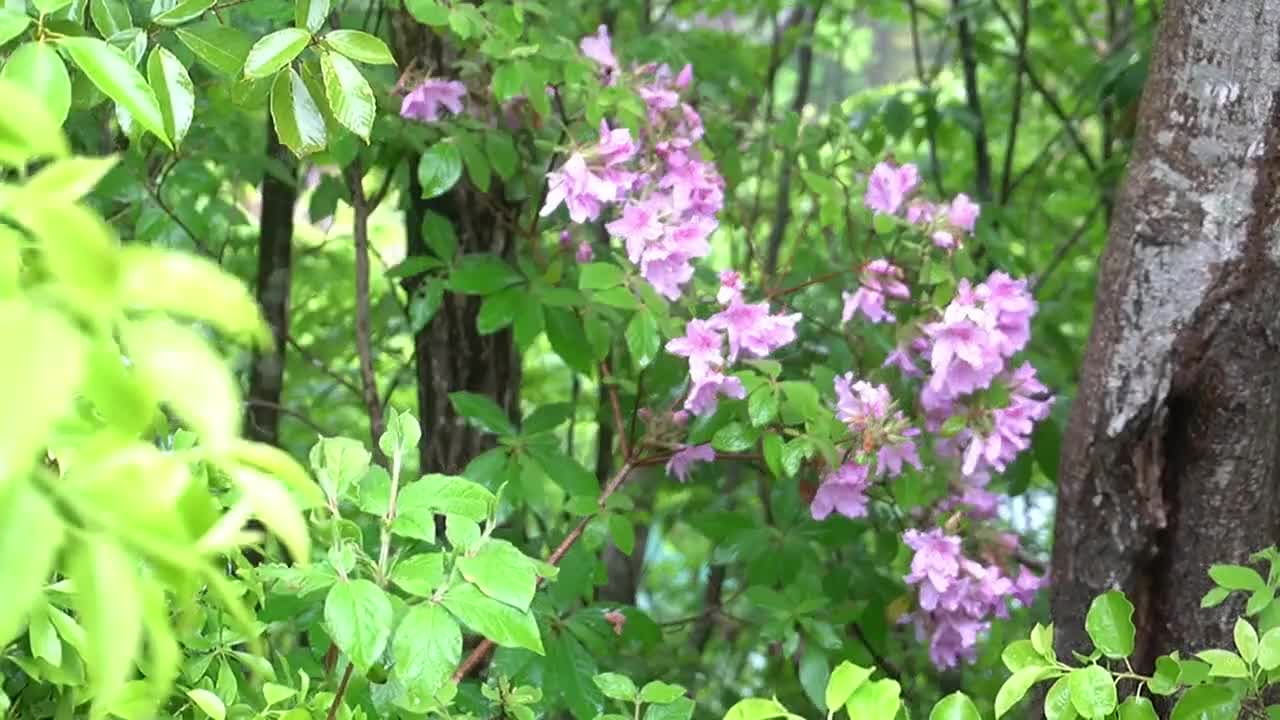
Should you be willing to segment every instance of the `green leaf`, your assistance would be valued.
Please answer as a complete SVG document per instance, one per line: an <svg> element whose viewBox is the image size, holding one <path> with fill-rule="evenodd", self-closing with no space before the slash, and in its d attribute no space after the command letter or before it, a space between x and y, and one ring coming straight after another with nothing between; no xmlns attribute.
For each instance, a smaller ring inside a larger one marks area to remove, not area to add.
<svg viewBox="0 0 1280 720"><path fill-rule="evenodd" d="M594 262L579 266L579 288L585 290L591 289L596 290L606 289L622 285L625 279L623 270L613 263L599 262Z"/></svg>
<svg viewBox="0 0 1280 720"><path fill-rule="evenodd" d="M762 427L770 422L777 414L779 406L779 397L771 385L765 384L755 390L748 398L748 413L751 425L755 427Z"/></svg>
<svg viewBox="0 0 1280 720"><path fill-rule="evenodd" d="M1210 664L1209 676L1214 677L1246 678L1250 675L1245 663L1238 655L1229 651L1220 649L1208 649L1197 653L1197 657Z"/></svg>
<svg viewBox="0 0 1280 720"><path fill-rule="evenodd" d="M25 108L23 113L0 113L0 162L11 167L25 166L31 159L41 157L60 157L68 154L67 142L56 119L49 114L42 99L30 91L0 77L0 96L13 106Z"/></svg>
<svg viewBox="0 0 1280 720"><path fill-rule="evenodd" d="M801 421L807 421L820 416L822 412L821 404L818 392L812 383L797 381L784 381L779 384L785 398L787 410Z"/></svg>
<svg viewBox="0 0 1280 720"><path fill-rule="evenodd" d="M0 352L0 390L5 400L0 409L0 493L12 479L21 477L36 460L47 439L47 433L62 416L71 409L85 371L83 350L84 342L79 334L59 313L18 301L0 301L0 335L11 348L25 348L22 352ZM4 613L0 613L0 643L7 639L2 631L6 629ZM0 554L0 558L10 558L16 555Z"/></svg>
<svg viewBox="0 0 1280 720"><path fill-rule="evenodd" d="M367 81L356 66L344 56L326 52L321 54L321 66L329 106L335 119L343 126L368 143L375 116L375 102L373 92Z"/></svg>
<svg viewBox="0 0 1280 720"><path fill-rule="evenodd" d="M162 47L158 46L150 54L147 64L148 79L159 103L163 117L165 130L175 145L180 145L186 135L192 121L194 109L194 87L186 69L174 55Z"/></svg>
<svg viewBox="0 0 1280 720"><path fill-rule="evenodd" d="M634 526L628 516L617 513L608 515L608 526L610 537L620 552L629 557L634 550L636 539Z"/></svg>
<svg viewBox="0 0 1280 720"><path fill-rule="evenodd" d="M592 679L594 683L606 697L627 702L634 702L638 695L637 687L629 677L619 674L609 672L594 675Z"/></svg>
<svg viewBox="0 0 1280 720"><path fill-rule="evenodd" d="M89 6L90 16L94 26L103 38L108 38L122 31L133 27L133 21L128 4L125 0L90 0Z"/></svg>
<svg viewBox="0 0 1280 720"><path fill-rule="evenodd" d="M402 412L398 413L392 410L386 424L387 428L379 439L379 447L389 457L399 456L405 457L417 450L421 437L421 428L416 418L410 412Z"/></svg>
<svg viewBox="0 0 1280 720"><path fill-rule="evenodd" d="M509 180L514 176L519 165L519 154L513 141L508 134L499 130L491 130L484 135L484 148L490 164L500 177L504 180Z"/></svg>
<svg viewBox="0 0 1280 720"><path fill-rule="evenodd" d="M25 31L30 24L31 20L28 16L12 10L0 8L0 45L7 43Z"/></svg>
<svg viewBox="0 0 1280 720"><path fill-rule="evenodd" d="M1029 640L1017 640L1007 646L1002 653L1001 658L1005 666L1011 673L1031 666L1043 667L1045 664L1043 659Z"/></svg>
<svg viewBox="0 0 1280 720"><path fill-rule="evenodd" d="M1210 608L1215 607L1220 604L1228 598L1231 592L1228 588L1218 587L1214 587L1205 594L1200 603L1200 608Z"/></svg>
<svg viewBox="0 0 1280 720"><path fill-rule="evenodd" d="M572 496L587 497L594 500L599 494L599 485L595 476L574 459L569 457L554 446L538 445L529 445L527 449L528 454L546 474Z"/></svg>
<svg viewBox="0 0 1280 720"><path fill-rule="evenodd" d="M1252 593L1246 604L1246 615L1251 616L1261 613L1270 607L1275 598L1275 589L1269 586L1260 589Z"/></svg>
<svg viewBox="0 0 1280 720"><path fill-rule="evenodd" d="M687 697L680 697L668 703L651 704L645 707L644 720L691 720L695 705L694 701Z"/></svg>
<svg viewBox="0 0 1280 720"><path fill-rule="evenodd" d="M1159 720L1153 705L1149 699L1143 697L1131 696L1124 701L1119 707L1118 715L1120 720Z"/></svg>
<svg viewBox="0 0 1280 720"><path fill-rule="evenodd" d="M427 25L440 27L449 25L450 10L442 5L436 0L409 0L405 5L415 19Z"/></svg>
<svg viewBox="0 0 1280 720"><path fill-rule="evenodd" d="M295 26L306 29L309 33L316 33L322 26L330 13L330 0L295 0L294 16L295 20Z"/></svg>
<svg viewBox="0 0 1280 720"><path fill-rule="evenodd" d="M432 603L413 606L397 628L392 647L396 675L411 692L418 692L430 697L444 685L460 660L462 647L462 636L460 627L444 608Z"/></svg>
<svg viewBox="0 0 1280 720"><path fill-rule="evenodd" d="M1240 709L1239 700L1234 691L1227 687L1216 685L1200 685L1187 690L1176 704L1170 716L1170 720L1236 720Z"/></svg>
<svg viewBox="0 0 1280 720"><path fill-rule="evenodd" d="M256 516L262 520L263 524L279 537L292 557L304 564L310 556L310 537L308 528L299 508L284 485L266 475L241 466L230 473Z"/></svg>
<svg viewBox="0 0 1280 720"><path fill-rule="evenodd" d="M93 717L101 717L120 696L132 673L133 663L141 649L143 604L139 579L132 559L109 537L95 537L78 545L72 557L69 574L76 587L76 610L86 632L87 652L84 658L88 667L93 691Z"/></svg>
<svg viewBox="0 0 1280 720"><path fill-rule="evenodd" d="M455 186L462 174L462 162L460 152L455 144L448 142L438 142L420 156L417 172L423 200L441 196Z"/></svg>
<svg viewBox="0 0 1280 720"><path fill-rule="evenodd" d="M391 581L410 594L428 597L444 583L443 553L427 553L413 556L396 563L391 574Z"/></svg>
<svg viewBox="0 0 1280 720"><path fill-rule="evenodd" d="M270 77L286 67L298 56L311 40L312 36L306 29L292 27L279 30L262 37L251 47L245 59L243 73L246 78L259 79Z"/></svg>
<svg viewBox="0 0 1280 720"><path fill-rule="evenodd" d="M407 506L419 505L442 514L457 514L480 523L488 518L496 502L496 498L487 488L461 477L438 474L427 474L420 480L405 486L400 494L400 502Z"/></svg>
<svg viewBox="0 0 1280 720"><path fill-rule="evenodd" d="M30 42L22 45L11 54L0 72L1 77L25 88L42 100L51 117L60 125L65 122L71 103L71 80L64 63L56 51L48 44L41 42Z"/></svg>
<svg viewBox="0 0 1280 720"><path fill-rule="evenodd" d="M490 539L472 556L461 557L457 561L457 566L464 579L476 585L484 594L522 610L527 610L531 603L537 586L537 572L533 560L525 556L513 545L506 541Z"/></svg>
<svg viewBox="0 0 1280 720"><path fill-rule="evenodd" d="M457 250L457 238L452 225L446 217L427 209L424 214L421 230L424 242L435 255L447 263L452 262Z"/></svg>
<svg viewBox="0 0 1280 720"><path fill-rule="evenodd" d="M1080 716L1087 719L1103 718L1115 711L1117 704L1117 692L1110 673L1100 666L1092 665L1072 671L1068 676L1071 703Z"/></svg>
<svg viewBox="0 0 1280 720"><path fill-rule="evenodd" d="M560 356L569 367L584 374L592 374L594 362L586 335L579 317L574 312L561 308L543 307L547 337L555 353Z"/></svg>
<svg viewBox="0 0 1280 720"><path fill-rule="evenodd" d="M1238 618L1233 630L1234 642L1240 655L1246 663L1251 664L1257 660L1259 649L1259 638L1255 629L1245 618Z"/></svg>
<svg viewBox="0 0 1280 720"><path fill-rule="evenodd" d="M489 295L521 282L525 279L506 262L494 255L478 253L463 256L458 262L449 276L450 286L456 292L480 295Z"/></svg>
<svg viewBox="0 0 1280 720"><path fill-rule="evenodd" d="M1134 607L1120 591L1110 591L1095 598L1092 602L1085 621L1086 630L1097 649L1108 657L1118 659L1128 657L1135 649L1135 629L1132 619Z"/></svg>
<svg viewBox="0 0 1280 720"><path fill-rule="evenodd" d="M597 720L605 701L596 685L590 681L598 669L592 656L575 638L571 631L558 634L548 634L544 684L549 698L556 700L566 705L576 720Z"/></svg>
<svg viewBox="0 0 1280 720"><path fill-rule="evenodd" d="M215 720L225 720L226 714L226 708L222 700L214 693L208 690L196 688L188 691L187 696L206 716Z"/></svg>
<svg viewBox="0 0 1280 720"><path fill-rule="evenodd" d="M371 456L360 442L347 438L322 438L310 450L310 463L317 480L326 495L334 501L343 496L350 486L365 475L369 467Z"/></svg>
<svg viewBox="0 0 1280 720"><path fill-rule="evenodd" d="M491 182L491 172L488 161L481 149L476 143L473 136L466 134L454 135L469 177L473 185L483 192L488 192Z"/></svg>
<svg viewBox="0 0 1280 720"><path fill-rule="evenodd" d="M1147 683L1148 688L1153 694L1162 695L1169 695L1176 691L1181 673L1181 667L1176 660L1168 656L1162 656L1156 659L1154 674ZM1277 635L1277 665L1280 665L1280 635ZM1262 645L1265 649L1265 636Z"/></svg>
<svg viewBox="0 0 1280 720"><path fill-rule="evenodd" d="M1259 644L1258 662L1261 668L1270 672L1280 666L1280 628L1272 628L1263 634Z"/></svg>
<svg viewBox="0 0 1280 720"><path fill-rule="evenodd" d="M63 644L49 618L49 606L47 602L36 602L31 609L28 621L28 643L32 656L44 660L54 666L61 666Z"/></svg>
<svg viewBox="0 0 1280 720"><path fill-rule="evenodd" d="M827 683L824 696L826 707L831 710L844 706L853 694L872 674L872 669L860 667L844 660L831 673ZM851 711L851 717L855 717Z"/></svg>
<svg viewBox="0 0 1280 720"><path fill-rule="evenodd" d="M724 452L743 452L754 447L760 433L755 429L735 421L723 427L714 434L712 444L717 451Z"/></svg>
<svg viewBox="0 0 1280 720"><path fill-rule="evenodd" d="M322 40L324 44L352 60L368 64L381 64L394 65L395 61L387 45L377 37L361 31L346 29L339 29L330 32L323 36Z"/></svg>
<svg viewBox="0 0 1280 720"><path fill-rule="evenodd" d="M1238 590L1255 591L1263 588L1266 584L1262 577L1253 569L1245 566L1224 564L1210 566L1209 573L1210 577L1220 586L1232 590Z"/></svg>
<svg viewBox="0 0 1280 720"><path fill-rule="evenodd" d="M33 605L40 599L63 539L64 525L50 503L25 480L21 478L6 491L3 485L4 478L0 475L0 555L4 564L4 592L0 594L0 645L6 645L17 635ZM6 353L6 355L24 355L29 353Z"/></svg>
<svg viewBox="0 0 1280 720"><path fill-rule="evenodd" d="M459 391L449 394L450 401L455 411L474 425L482 430L503 436L515 436L519 433L505 412L500 408L488 397L472 393Z"/></svg>
<svg viewBox="0 0 1280 720"><path fill-rule="evenodd" d="M780 703L776 699L754 698L746 698L738 702L729 709L723 720L770 720L774 718L785 718L789 720L800 717L792 714Z"/></svg>
<svg viewBox="0 0 1280 720"><path fill-rule="evenodd" d="M539 406L521 422L521 434L527 437L551 431L561 425L572 417L575 409L571 403L552 403Z"/></svg>
<svg viewBox="0 0 1280 720"><path fill-rule="evenodd" d="M645 369L656 359L660 344L660 339L656 320L651 312L647 309L642 309L634 314L626 329L625 338L633 361L639 371Z"/></svg>
<svg viewBox="0 0 1280 720"><path fill-rule="evenodd" d="M159 398L166 402L200 437L202 444L216 451L229 447L239 434L241 414L239 386L225 364L203 337L191 329L159 317L152 317L127 324L121 331L124 347L139 375Z"/></svg>
<svg viewBox="0 0 1280 720"><path fill-rule="evenodd" d="M237 76L244 65L253 44L251 38L242 31L215 21L206 21L200 23L175 29L175 34L180 42L210 69L225 76Z"/></svg>
<svg viewBox="0 0 1280 720"><path fill-rule="evenodd" d="M214 4L216 0L184 0L155 16L152 21L158 25L169 27L185 24L199 17ZM240 55L240 62L231 69L228 74L233 74L238 71L249 46L245 44L245 52Z"/></svg>
<svg viewBox="0 0 1280 720"><path fill-rule="evenodd" d="M324 149L328 141L325 118L302 77L291 68L279 73L271 85L270 110L276 131L282 143L296 155L301 157Z"/></svg>
<svg viewBox="0 0 1280 720"><path fill-rule="evenodd" d="M443 605L471 629L503 647L524 648L540 655L545 653L535 620L528 611L520 611L486 596L470 583L459 583L451 587L442 598Z"/></svg>
<svg viewBox="0 0 1280 720"><path fill-rule="evenodd" d="M686 696L686 689L680 686L655 680L648 683L640 690L639 698L640 702L647 703L665 704L672 703Z"/></svg>
<svg viewBox="0 0 1280 720"><path fill-rule="evenodd" d="M379 659L387 645L392 621L392 607L387 595L376 585L367 580L358 579L345 582L339 582L331 588L326 598L324 610L325 627L334 643L347 655L358 669L366 671Z"/></svg>
<svg viewBox="0 0 1280 720"><path fill-rule="evenodd" d="M896 717L901 706L901 687L897 681L889 678L861 684L851 696L845 705L846 711L850 718L883 718L891 720Z"/></svg>
<svg viewBox="0 0 1280 720"><path fill-rule="evenodd" d="M1044 706L1044 712L1046 720L1073 720L1078 717L1075 707L1071 704L1070 693L1069 676L1064 676L1057 679L1050 688L1046 696Z"/></svg>
<svg viewBox="0 0 1280 720"><path fill-rule="evenodd" d="M168 147L173 146L165 131L164 117L157 99L151 87L121 51L98 39L87 37L63 37L58 43L99 90L116 102L141 126L156 136Z"/></svg>
<svg viewBox="0 0 1280 720"><path fill-rule="evenodd" d="M934 706L929 716L929 720L982 720L976 707L970 698L962 692L956 692L945 697Z"/></svg>
<svg viewBox="0 0 1280 720"><path fill-rule="evenodd" d="M1040 666L1032 666L1018 670L1001 685L996 697L994 707L997 720L1003 716L1022 699L1033 685L1055 671L1053 669Z"/></svg>

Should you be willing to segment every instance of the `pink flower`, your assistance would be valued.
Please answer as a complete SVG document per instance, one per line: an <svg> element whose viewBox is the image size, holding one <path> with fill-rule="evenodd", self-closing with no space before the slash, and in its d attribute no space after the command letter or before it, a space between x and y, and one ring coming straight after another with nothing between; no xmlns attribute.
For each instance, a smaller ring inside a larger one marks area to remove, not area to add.
<svg viewBox="0 0 1280 720"><path fill-rule="evenodd" d="M731 302L728 307L710 318L711 327L727 331L729 346L728 361L733 362L742 350L755 357L766 357L776 349L795 340L794 327L801 317L799 313L787 315L770 315L768 303L747 304L738 299Z"/></svg>
<svg viewBox="0 0 1280 720"><path fill-rule="evenodd" d="M932 222L937 209L933 204L926 201L918 200L913 202L907 207L906 218L910 224L926 225Z"/></svg>
<svg viewBox="0 0 1280 720"><path fill-rule="evenodd" d="M846 463L825 478L811 503L811 515L816 520L824 520L834 511L849 518L854 519L866 516L867 512L866 488L868 484L868 466L853 463Z"/></svg>
<svg viewBox="0 0 1280 720"><path fill-rule="evenodd" d="M693 77L693 69L691 64L686 64L681 70L675 81L676 87L683 89L689 86Z"/></svg>
<svg viewBox="0 0 1280 720"><path fill-rule="evenodd" d="M917 365L917 358L929 348L928 342L923 338L917 338L905 346L899 344L886 358L881 367L895 366L905 375L909 377L918 377L923 375Z"/></svg>
<svg viewBox="0 0 1280 720"><path fill-rule="evenodd" d="M726 305L733 301L741 298L742 286L742 282L740 274L735 271L723 271L720 275L720 280L721 284L717 294L717 301L722 305Z"/></svg>
<svg viewBox="0 0 1280 720"><path fill-rule="evenodd" d="M559 241L562 248L569 249L574 247L572 235L568 230L562 230L559 236Z"/></svg>
<svg viewBox="0 0 1280 720"><path fill-rule="evenodd" d="M688 358L692 375L703 375L711 369L721 366L724 362L722 354L723 336L706 321L692 318L687 324L684 336L671 339L666 345L666 350L672 354Z"/></svg>
<svg viewBox="0 0 1280 720"><path fill-rule="evenodd" d="M983 303L988 312L995 317L995 324L1000 336L998 342L1000 352L1006 357L1010 357L1025 347L1030 337L1030 320L1036 309L1036 304L1027 288L1025 280L1015 280L1003 272L996 271L991 274L986 281L975 289L975 294Z"/></svg>
<svg viewBox="0 0 1280 720"><path fill-rule="evenodd" d="M1037 592L1048 584L1047 577L1039 577L1035 575L1025 566L1020 566L1018 577L1014 580L1012 593L1017 600L1026 607L1033 604Z"/></svg>
<svg viewBox="0 0 1280 720"><path fill-rule="evenodd" d="M929 236L935 246L944 249L949 250L957 248L959 245L953 233L947 230L936 230Z"/></svg>
<svg viewBox="0 0 1280 720"><path fill-rule="evenodd" d="M909 438L918 436L920 431L916 428L908 428L900 433L904 437L900 442L883 444L879 449L877 455L877 470L891 478L901 474L904 464L913 466L918 470L922 470L922 464L914 441Z"/></svg>
<svg viewBox="0 0 1280 720"><path fill-rule="evenodd" d="M692 466L700 462L711 462L715 460L716 455L710 443L694 446L686 446L672 456L666 465L667 474L675 477L682 482L687 481Z"/></svg>
<svg viewBox="0 0 1280 720"><path fill-rule="evenodd" d="M584 37L580 42L579 47L583 55L597 63L607 72L613 72L619 68L619 64L612 50L610 37L607 26L602 24L598 28L596 35Z"/></svg>
<svg viewBox="0 0 1280 720"><path fill-rule="evenodd" d="M837 417L857 432L863 431L871 424L886 417L891 400L887 385L872 385L865 381L854 381L852 371L835 378L834 387L837 397Z"/></svg>
<svg viewBox="0 0 1280 720"><path fill-rule="evenodd" d="M583 241L578 246L575 255L576 261L580 263L588 263L592 261L594 257L594 252L592 247L589 242Z"/></svg>
<svg viewBox="0 0 1280 720"><path fill-rule="evenodd" d="M464 83L429 78L416 87L403 99L400 114L403 118L432 123L440 119L442 107L455 115L463 111L463 101L467 91Z"/></svg>
<svg viewBox="0 0 1280 720"><path fill-rule="evenodd" d="M872 170L864 200L865 204L876 214L896 214L909 194L917 187L919 180L918 171L914 165L908 164L899 167L887 162L881 162Z"/></svg>
<svg viewBox="0 0 1280 720"><path fill-rule="evenodd" d="M718 404L718 397L722 395L736 399L743 399L746 395L745 388L737 377L723 375L719 370L709 370L702 374L691 376L693 383L683 407L695 416L704 416L714 412Z"/></svg>
<svg viewBox="0 0 1280 720"><path fill-rule="evenodd" d="M584 157L580 154L574 153L559 170L550 172L547 177L548 188L545 203L539 214L546 217L563 202L568 208L571 219L578 224L598 218L604 204L611 203L619 199L620 187L602 174L589 168Z"/></svg>
<svg viewBox="0 0 1280 720"><path fill-rule="evenodd" d="M633 140L629 129L625 127L610 129L606 120L602 119L600 123L600 134L598 143L594 150L596 157L603 161L605 167L611 167L629 161L636 155L638 148Z"/></svg>
<svg viewBox="0 0 1280 720"><path fill-rule="evenodd" d="M925 532L907 530L903 536L904 542L915 551L911 564L911 573L905 578L908 583L920 583L922 587L921 607L931 611L936 605L940 594L946 592L958 578L960 568L961 550L961 543L959 538L947 535L940 529L935 529ZM925 586L931 590L932 594L926 597L923 592Z"/></svg>
<svg viewBox="0 0 1280 720"><path fill-rule="evenodd" d="M948 222L955 227L969 233L973 232L977 218L980 213L980 206L972 202L967 195L960 193L953 200L948 209Z"/></svg>
<svg viewBox="0 0 1280 720"><path fill-rule="evenodd" d="M606 229L612 236L620 238L624 241L628 256L632 263L640 264L649 246L663 237L664 227L660 219L660 198L654 197L637 202L631 202L623 207L621 215L618 219L606 224Z"/></svg>
<svg viewBox="0 0 1280 720"><path fill-rule="evenodd" d="M886 259L880 258L867 263L863 268L860 286L853 293L843 292L844 305L842 312L842 323L850 322L855 313L860 312L873 323L892 322L896 320L895 316L885 309L886 298L890 297L902 300L910 300L910 291L901 280L903 274L900 268L892 264Z"/></svg>

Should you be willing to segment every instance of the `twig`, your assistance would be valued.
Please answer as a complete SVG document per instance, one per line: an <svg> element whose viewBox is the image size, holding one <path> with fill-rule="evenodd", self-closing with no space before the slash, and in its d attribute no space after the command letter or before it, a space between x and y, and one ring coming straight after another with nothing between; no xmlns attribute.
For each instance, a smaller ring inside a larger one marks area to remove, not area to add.
<svg viewBox="0 0 1280 720"><path fill-rule="evenodd" d="M370 341L370 316L369 279L370 271L368 225L368 208L362 182L363 178L361 160L357 158L352 161L348 171L348 183L352 198L352 206L354 214L353 233L355 241L356 301L355 334L362 388L361 395L369 416L372 441L372 451L381 464L385 464L378 442L385 427L381 404L379 400Z"/></svg>
<svg viewBox="0 0 1280 720"><path fill-rule="evenodd" d="M977 195L982 202L991 199L991 165L984 114L982 109L977 77L977 60L974 39L968 17L961 12L963 0L953 0L953 10L960 14L957 24L957 36L960 48L965 90L968 108L974 116L974 143Z"/></svg>
<svg viewBox="0 0 1280 720"><path fill-rule="evenodd" d="M1006 203L1010 195L1013 176L1013 165L1023 101L1024 73L1027 65L1026 58L1027 45L1031 22L1031 16L1029 10L1029 0L1020 0L1020 13L1021 21L1017 36L1017 59L1010 121L1001 178L1001 189L1000 200L1001 204ZM998 8L1001 0L992 0Z"/></svg>
<svg viewBox="0 0 1280 720"><path fill-rule="evenodd" d="M327 714L327 720L335 720L344 695L347 689L354 667L352 663L348 662Z"/></svg>
<svg viewBox="0 0 1280 720"><path fill-rule="evenodd" d="M358 397L362 397L362 392L359 386L336 371L330 368L300 343L290 334L286 339L287 344L295 350L314 367L322 373L331 378L339 385L349 390Z"/></svg>
<svg viewBox="0 0 1280 720"><path fill-rule="evenodd" d="M626 462L606 485L598 501L598 508L605 509L608 500L623 484L634 469L641 466L659 464L668 459L669 455L661 455L634 462ZM589 524L595 519L596 515L590 515L580 520L545 561L555 567L580 538ZM494 642L486 638L472 650L451 676L453 682L458 683L481 662L494 647ZM538 587L544 584L545 578L539 578Z"/></svg>
<svg viewBox="0 0 1280 720"><path fill-rule="evenodd" d="M1036 280L1031 289L1033 297L1037 294L1047 280L1062 263L1069 252L1079 241L1091 225L1098 212L1105 206L1101 203L1097 203L1069 239L1059 247L1044 271Z"/></svg>
<svg viewBox="0 0 1280 720"><path fill-rule="evenodd" d="M930 164L935 187L940 197L946 195L937 153L936 112L932 90L932 78L926 71L923 60L918 27L919 9L916 0L908 0L911 39L914 63L918 81L929 98L929 105L926 116L926 127Z"/></svg>
<svg viewBox="0 0 1280 720"><path fill-rule="evenodd" d="M616 385L610 382L612 376L606 363L602 362L600 366L601 382L605 388L610 401L614 430L617 437L624 460L630 460L631 455L625 429L626 427L623 423Z"/></svg>
<svg viewBox="0 0 1280 720"><path fill-rule="evenodd" d="M288 416L295 418L307 426L312 430L322 436L329 436L329 433L317 423L306 415L298 411L289 408L278 403L260 399L253 398L249 398L245 400L245 405L263 407L271 409Z"/></svg>

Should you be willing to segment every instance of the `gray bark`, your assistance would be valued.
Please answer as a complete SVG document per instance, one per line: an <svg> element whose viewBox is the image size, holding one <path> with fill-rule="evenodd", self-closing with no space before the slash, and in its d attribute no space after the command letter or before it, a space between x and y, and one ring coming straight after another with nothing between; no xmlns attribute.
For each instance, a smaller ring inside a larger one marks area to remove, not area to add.
<svg viewBox="0 0 1280 720"><path fill-rule="evenodd" d="M1155 657L1178 648L1185 653L1211 646L1231 647L1231 628L1239 603L1201 611L1199 599L1211 587L1206 572L1212 562L1245 562L1250 553L1276 541L1280 511L1280 281L1280 197L1280 0L1170 0L1165 8L1139 115L1138 137L1101 264L1095 316L1080 383L1063 446L1053 562L1052 613L1058 624L1058 653L1089 648L1082 619L1095 594L1122 588L1135 603L1139 642L1136 666L1149 669Z"/></svg>

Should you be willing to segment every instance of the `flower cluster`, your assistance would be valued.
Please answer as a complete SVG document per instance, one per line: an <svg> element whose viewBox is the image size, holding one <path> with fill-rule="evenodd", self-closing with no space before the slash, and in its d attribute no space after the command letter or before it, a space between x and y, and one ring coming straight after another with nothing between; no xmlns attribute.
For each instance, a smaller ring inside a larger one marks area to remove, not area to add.
<svg viewBox="0 0 1280 720"><path fill-rule="evenodd" d="M400 113L402 117L428 123L438 122L444 109L455 115L463 112L463 101L467 92L465 85L460 82L428 78L407 94L402 102Z"/></svg>
<svg viewBox="0 0 1280 720"><path fill-rule="evenodd" d="M700 115L680 96L692 83L692 69L688 65L676 75L665 65L647 64L636 68L629 77L646 106L647 124L635 140L628 129L610 129L603 120L599 139L594 145L574 150L562 166L548 175L548 193L541 213L544 217L564 203L573 222L582 223L597 219L607 205L618 207L618 217L605 225L610 234L623 240L629 260L638 266L642 276L664 297L677 300L693 274L692 262L711 253L708 239L718 225L716 216L723 204L724 181L712 164L702 159L694 145L704 135ZM602 26L596 35L583 39L579 49L601 68L604 83L621 82L620 68L606 29Z"/></svg>
<svg viewBox="0 0 1280 720"><path fill-rule="evenodd" d="M950 250L959 247L964 235L973 233L980 209L967 195L960 193L948 204L937 204L919 199L910 199L921 182L917 168L910 164L898 166L888 162L880 162L870 175L864 201L874 214L903 215L908 222L921 228L937 247Z"/></svg>
<svg viewBox="0 0 1280 720"><path fill-rule="evenodd" d="M974 661L976 654L976 645L979 635L987 630L992 616L1004 618L1008 615L1007 601L1011 598L1028 605L1044 582L1021 565L1016 577L1010 578L998 564L983 564L964 556L961 539L937 529L924 532L910 529L903 534L904 543L914 552L906 582L918 588L919 609L904 619L914 622L919 640L928 640L931 661L940 668L955 667L961 660ZM1016 543L1016 537L1006 536L1006 542Z"/></svg>

